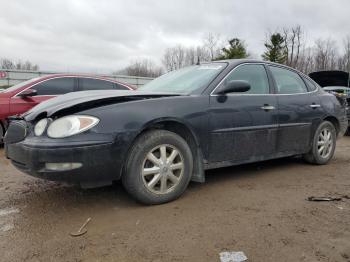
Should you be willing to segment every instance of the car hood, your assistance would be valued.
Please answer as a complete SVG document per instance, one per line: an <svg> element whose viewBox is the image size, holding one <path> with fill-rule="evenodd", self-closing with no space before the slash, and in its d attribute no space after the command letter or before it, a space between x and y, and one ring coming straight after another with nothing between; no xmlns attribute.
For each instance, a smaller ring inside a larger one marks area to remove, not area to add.
<svg viewBox="0 0 350 262"><path fill-rule="evenodd" d="M314 72L309 74L310 78L311 78L322 87L333 86L337 86L348 87L349 85L349 73L341 71L317 71L319 72Z"/></svg>
<svg viewBox="0 0 350 262"><path fill-rule="evenodd" d="M94 91L84 91L69 93L46 101L38 105L22 115L27 121L31 121L42 115L44 117L53 117L57 115L63 115L69 112L71 114L92 108L110 104L123 103L138 100L167 97L172 96L178 96L181 94L137 91L113 90L96 90Z"/></svg>

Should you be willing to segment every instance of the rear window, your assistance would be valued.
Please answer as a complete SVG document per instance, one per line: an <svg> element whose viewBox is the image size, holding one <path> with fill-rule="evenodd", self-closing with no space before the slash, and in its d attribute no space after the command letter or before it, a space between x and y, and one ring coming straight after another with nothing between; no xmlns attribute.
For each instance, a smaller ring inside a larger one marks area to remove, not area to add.
<svg viewBox="0 0 350 262"><path fill-rule="evenodd" d="M80 83L80 90L85 90L83 91L92 90L103 90L116 89L115 84L112 82L103 80L87 78L81 78L79 79ZM124 89L126 89L125 87Z"/></svg>
<svg viewBox="0 0 350 262"><path fill-rule="evenodd" d="M306 78L303 78L306 84L309 91L315 91L317 88L316 84L313 83L313 82Z"/></svg>
<svg viewBox="0 0 350 262"><path fill-rule="evenodd" d="M282 68L273 66L269 66L269 67L274 78L277 86L277 92L280 94L293 94L304 93L308 91L306 85L298 74L294 72L287 69Z"/></svg>

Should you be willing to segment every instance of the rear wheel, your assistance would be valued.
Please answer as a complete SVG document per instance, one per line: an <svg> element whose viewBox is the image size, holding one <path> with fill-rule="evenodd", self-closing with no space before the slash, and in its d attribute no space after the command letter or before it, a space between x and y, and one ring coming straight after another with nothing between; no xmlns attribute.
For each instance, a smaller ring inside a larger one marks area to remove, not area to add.
<svg viewBox="0 0 350 262"><path fill-rule="evenodd" d="M328 121L323 121L317 129L314 136L312 147L309 153L305 154L304 157L305 160L310 163L322 165L323 164L327 164L333 157L336 146L336 136L337 136L335 127L332 123Z"/></svg>
<svg viewBox="0 0 350 262"><path fill-rule="evenodd" d="M125 173L122 178L123 185L128 193L138 201L145 204L159 204L171 201L179 197L184 192L188 185L192 174L193 164L193 159L191 150L185 140L175 133L163 130L156 130L147 132L138 138L131 150L128 159Z"/></svg>

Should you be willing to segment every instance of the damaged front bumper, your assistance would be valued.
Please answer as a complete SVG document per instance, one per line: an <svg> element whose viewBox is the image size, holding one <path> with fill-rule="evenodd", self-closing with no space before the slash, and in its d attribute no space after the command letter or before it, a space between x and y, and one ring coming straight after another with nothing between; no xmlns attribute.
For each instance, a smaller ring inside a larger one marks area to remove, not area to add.
<svg viewBox="0 0 350 262"><path fill-rule="evenodd" d="M11 160L13 165L19 170L32 176L54 181L62 181L70 183L79 184L83 187L93 187L111 184L113 180L118 180L120 177L121 163L112 157L113 153L113 142L107 142L80 146L67 144L49 148L40 146L33 146L26 143L26 140L18 143L5 145L6 156Z"/></svg>
<svg viewBox="0 0 350 262"><path fill-rule="evenodd" d="M120 179L127 148L126 140L123 134L105 134L89 132L72 137L63 139L53 139L46 137L38 137L34 136L32 131L33 127L27 121L21 120L12 122L9 128L10 132L5 136L5 153L7 157L17 169L32 176L54 181L62 181L70 183L79 184L83 187L93 187L111 184L115 180Z"/></svg>

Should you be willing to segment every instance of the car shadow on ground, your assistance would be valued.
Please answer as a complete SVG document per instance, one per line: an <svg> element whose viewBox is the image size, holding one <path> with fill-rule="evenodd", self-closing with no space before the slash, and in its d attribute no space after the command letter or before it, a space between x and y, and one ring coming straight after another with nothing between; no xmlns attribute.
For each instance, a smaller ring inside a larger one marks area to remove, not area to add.
<svg viewBox="0 0 350 262"><path fill-rule="evenodd" d="M25 187L19 194L13 194L14 199L10 199L11 202L17 204L24 203L28 206L32 207L45 205L52 206L60 205L66 208L75 208L81 206L91 206L98 205L123 208L142 206L134 201L127 193L124 189L120 181L115 182L112 186L108 186L92 189L83 189L77 186L68 185L59 183L51 182L39 179L34 179L24 183ZM284 158L274 160L216 169L206 171L206 183L196 183L192 182L187 189L185 196L189 196L194 193L200 190L205 190L218 185L230 183L234 184L244 179L261 178L261 176L267 176L271 172L277 170L282 171L297 165L306 165L301 158Z"/></svg>
<svg viewBox="0 0 350 262"><path fill-rule="evenodd" d="M285 157L287 158L282 158L241 165L227 167L209 170L206 171L206 181L204 184L196 183L192 183L189 189L199 186L213 185L219 183L227 183L231 182L233 183L238 180L245 178L251 178L265 176L271 172L277 170L281 171L286 170L293 166L299 165L303 165L310 166L300 157Z"/></svg>

